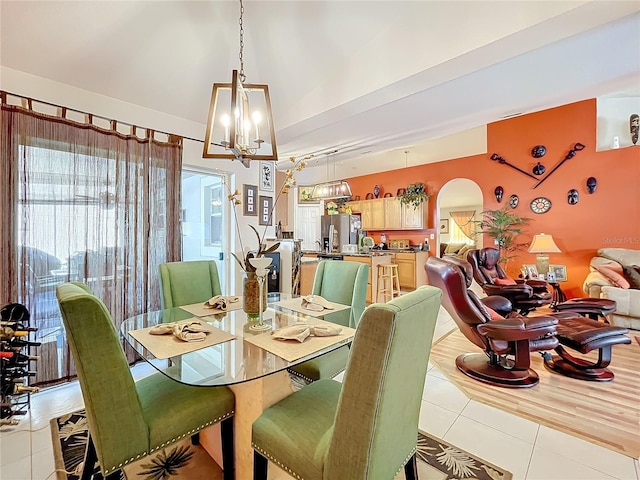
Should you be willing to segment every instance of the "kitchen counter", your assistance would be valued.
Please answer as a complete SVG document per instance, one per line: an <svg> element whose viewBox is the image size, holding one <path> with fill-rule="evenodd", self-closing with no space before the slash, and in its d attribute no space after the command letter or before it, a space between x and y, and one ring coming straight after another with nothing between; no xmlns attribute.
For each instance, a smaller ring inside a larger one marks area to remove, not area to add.
<svg viewBox="0 0 640 480"><path fill-rule="evenodd" d="M332 255L354 256L357 257L368 257L390 255L396 252L389 250L383 251L377 251L366 253L332 253ZM324 252L308 251L303 251L303 261L305 257L310 260L318 258L317 255Z"/></svg>

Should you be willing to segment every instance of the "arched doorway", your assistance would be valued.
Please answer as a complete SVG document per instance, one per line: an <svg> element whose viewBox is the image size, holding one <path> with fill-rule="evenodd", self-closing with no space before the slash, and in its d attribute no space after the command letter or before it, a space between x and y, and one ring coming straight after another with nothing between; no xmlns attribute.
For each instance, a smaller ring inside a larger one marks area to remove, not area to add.
<svg viewBox="0 0 640 480"><path fill-rule="evenodd" d="M477 235L471 240L464 236L454 221L452 216L452 212L476 212L471 220L476 221L481 219L481 213L483 209L483 195L479 186L472 180L465 178L457 178L449 181L440 189L437 199L437 208L439 221L436 226L437 234L437 250L436 254L440 256L441 244L460 243L462 242L469 243L475 240L475 244L478 248L482 248L482 235Z"/></svg>

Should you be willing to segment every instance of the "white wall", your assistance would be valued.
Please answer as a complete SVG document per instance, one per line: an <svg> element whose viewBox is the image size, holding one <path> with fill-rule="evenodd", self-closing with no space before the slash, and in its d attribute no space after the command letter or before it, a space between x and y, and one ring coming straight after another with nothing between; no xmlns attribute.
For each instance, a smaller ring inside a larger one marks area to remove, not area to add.
<svg viewBox="0 0 640 480"><path fill-rule="evenodd" d="M40 77L32 75L2 66L0 66L0 89L18 95L71 108L146 128L199 139L203 139L206 125L129 103ZM258 185L258 162L253 162L250 168L245 168L240 162L227 160L203 159L202 154L203 143L191 140L184 140L183 167L212 172L227 173L230 177L232 191L236 189L242 192L242 184ZM249 224L254 225L261 234L266 228L258 226L258 217L242 217L242 206L238 206L238 217L240 233L246 248L257 249L257 242ZM239 248L232 214L227 228L232 242L230 247L234 252ZM230 264L235 277L236 293L240 291L242 281L234 262ZM275 236L275 227L268 227L266 236ZM210 98L203 98L202 102L208 105ZM264 192L265 195L275 196L275 192ZM228 263L231 255L226 255Z"/></svg>
<svg viewBox="0 0 640 480"><path fill-rule="evenodd" d="M619 148L623 148L633 146L630 134L629 116L634 113L640 115L640 97L624 97L620 98L612 97L597 98L597 140L596 151L600 151L609 150L615 148L614 143L614 137L618 137ZM640 147L640 141L636 144Z"/></svg>

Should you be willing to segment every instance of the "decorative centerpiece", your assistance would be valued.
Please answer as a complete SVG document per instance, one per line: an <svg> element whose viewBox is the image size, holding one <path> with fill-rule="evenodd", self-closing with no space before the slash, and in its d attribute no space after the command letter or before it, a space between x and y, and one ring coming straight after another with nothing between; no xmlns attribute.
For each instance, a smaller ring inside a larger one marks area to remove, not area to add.
<svg viewBox="0 0 640 480"><path fill-rule="evenodd" d="M424 183L417 183L409 185L404 193L400 196L400 200L402 204L409 205L415 209L419 207L422 203L428 199L430 195L426 191L426 187Z"/></svg>
<svg viewBox="0 0 640 480"><path fill-rule="evenodd" d="M266 276L268 272L268 268L272 261L271 257L258 257L249 259L249 263L255 268L255 274L256 274L259 286L259 322L251 325L248 329L255 331L264 331L270 329L270 326L264 323L263 318L263 313L266 308L266 292L264 286Z"/></svg>

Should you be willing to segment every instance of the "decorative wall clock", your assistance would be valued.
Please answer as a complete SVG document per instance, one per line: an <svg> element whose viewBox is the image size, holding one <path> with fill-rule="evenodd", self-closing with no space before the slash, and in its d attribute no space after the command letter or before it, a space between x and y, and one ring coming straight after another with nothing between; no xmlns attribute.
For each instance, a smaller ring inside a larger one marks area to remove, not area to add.
<svg viewBox="0 0 640 480"><path fill-rule="evenodd" d="M543 214L549 211L551 207L551 202L548 198L544 197L538 197L533 199L530 204L530 208L534 213L539 214Z"/></svg>

